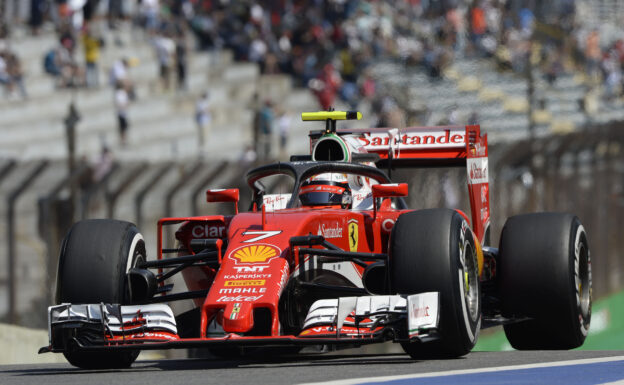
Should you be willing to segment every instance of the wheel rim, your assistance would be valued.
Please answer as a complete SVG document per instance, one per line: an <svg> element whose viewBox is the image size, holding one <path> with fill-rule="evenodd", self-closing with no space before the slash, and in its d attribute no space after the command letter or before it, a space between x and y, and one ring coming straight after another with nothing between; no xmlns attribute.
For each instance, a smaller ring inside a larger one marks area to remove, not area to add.
<svg viewBox="0 0 624 385"><path fill-rule="evenodd" d="M581 313L581 315L586 322L590 316L591 302L591 271L589 253L583 242L579 246L579 283L577 288L579 295L579 302Z"/></svg>
<svg viewBox="0 0 624 385"><path fill-rule="evenodd" d="M147 262L146 261L146 257L144 251L144 246L141 241L141 243L139 243L135 249L133 257L132 265L132 269L141 263Z"/></svg>
<svg viewBox="0 0 624 385"><path fill-rule="evenodd" d="M462 289L463 299L466 304L471 320L476 321L479 315L479 295L478 268L476 260L475 250L470 243L465 242L460 253L459 283Z"/></svg>

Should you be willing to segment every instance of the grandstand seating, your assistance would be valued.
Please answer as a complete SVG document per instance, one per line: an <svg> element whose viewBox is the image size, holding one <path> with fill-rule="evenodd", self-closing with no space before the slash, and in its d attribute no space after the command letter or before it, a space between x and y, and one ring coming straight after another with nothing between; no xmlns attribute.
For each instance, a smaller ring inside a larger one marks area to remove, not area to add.
<svg viewBox="0 0 624 385"><path fill-rule="evenodd" d="M39 232L39 214L38 201L66 176L66 145L64 120L73 99L82 118L77 126L77 158L92 159L98 155L104 142L112 149L115 161L121 164L92 202L87 217L107 217L106 194L111 192L132 172L139 172L119 197L113 214L116 218L135 221L135 196L154 175L162 172L164 162L172 162L160 180L151 187L143 206L143 232L149 246L155 245L157 219L165 215L166 195L180 179L186 177L189 181L173 196L172 215L191 215L191 201L195 200L200 214L212 213L214 209L206 204L202 193L191 196L198 186L218 165L217 160L225 159L231 162L211 182L211 187L227 187L241 184L241 174L237 162L247 144L251 143L251 128L253 116L252 96L258 91L261 100L269 99L294 115L301 111L316 108L316 99L306 90L293 90L289 77L282 75L261 76L256 65L247 63L233 63L231 53L226 51L215 53L191 52L189 56L188 90L184 92L158 90L157 66L151 46L126 24L118 34L124 43L122 47L115 46L112 36L108 35L100 65L100 89L55 89L53 79L44 74L42 62L45 52L57 44L53 33L49 32L33 37L17 29L10 44L23 62L29 99L25 101L0 98L0 169L13 159L18 162L0 183L0 245L0 264L5 265L7 260L7 197L44 158L50 160L48 165L19 198L15 207L18 298L18 311L23 325L43 327L44 315L42 311L54 298L42 297L42 293L51 293L45 282L54 282L54 270L46 266L49 256ZM136 65L129 70L139 98L129 108L130 128L126 147L119 146L112 88L108 84L107 73L113 62L123 57L132 58ZM209 91L213 118L206 146L202 152L197 143L197 130L194 120L194 99L205 90ZM310 125L293 118L292 137L299 136L304 140L289 140L289 152L307 152L307 135ZM0 319L7 313L7 269L0 270ZM198 160L201 154L202 165L193 176L184 175ZM42 313L35 317L23 317L34 312ZM82 50L78 46L77 58L82 58ZM65 189L60 198L68 197ZM153 256L155 251L149 248L148 253Z"/></svg>

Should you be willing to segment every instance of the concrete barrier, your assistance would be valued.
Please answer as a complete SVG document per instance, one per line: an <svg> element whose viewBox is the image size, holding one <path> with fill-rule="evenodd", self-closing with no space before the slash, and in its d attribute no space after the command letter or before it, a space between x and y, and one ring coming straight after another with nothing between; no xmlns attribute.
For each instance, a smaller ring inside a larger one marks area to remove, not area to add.
<svg viewBox="0 0 624 385"><path fill-rule="evenodd" d="M39 347L48 345L48 334L47 330L33 329L4 324L0 324L0 356L0 365L27 364L56 363L65 363L67 362L62 354L52 353L38 354ZM165 358L165 352L155 351L144 351L139 356L138 360L155 360Z"/></svg>
<svg viewBox="0 0 624 385"><path fill-rule="evenodd" d="M13 364L55 363L66 362L62 354L37 354L39 347L48 345L48 335L47 330L43 330L31 329L12 325L0 324L0 346L3 346L0 350L0 364L4 365Z"/></svg>

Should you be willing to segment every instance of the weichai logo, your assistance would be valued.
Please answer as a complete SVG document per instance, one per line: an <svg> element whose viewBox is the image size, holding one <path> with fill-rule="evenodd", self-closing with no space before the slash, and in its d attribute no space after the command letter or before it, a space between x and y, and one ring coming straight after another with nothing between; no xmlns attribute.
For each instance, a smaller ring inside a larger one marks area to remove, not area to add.
<svg viewBox="0 0 624 385"><path fill-rule="evenodd" d="M263 244L255 245L243 246L236 249L230 253L230 257L240 263L265 263L278 256L281 254L281 250L273 245Z"/></svg>

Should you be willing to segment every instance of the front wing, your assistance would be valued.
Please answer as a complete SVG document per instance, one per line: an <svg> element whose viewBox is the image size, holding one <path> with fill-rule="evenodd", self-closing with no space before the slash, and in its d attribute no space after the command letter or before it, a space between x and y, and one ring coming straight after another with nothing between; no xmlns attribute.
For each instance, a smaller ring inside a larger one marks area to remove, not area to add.
<svg viewBox="0 0 624 385"><path fill-rule="evenodd" d="M170 308L164 304L139 305L93 304L65 304L48 307L49 346L41 348L39 352L60 352L72 349L88 351L136 349L144 350L201 347L220 345L234 346L333 345L359 345L389 341L417 341L426 342L436 338L439 319L439 293L431 292L405 296L378 296L346 297L316 301L311 307L306 318L303 329L298 335L272 336L248 336L230 333L208 338L182 338L178 336L176 321Z"/></svg>

